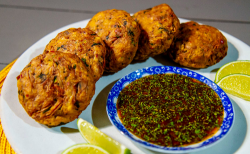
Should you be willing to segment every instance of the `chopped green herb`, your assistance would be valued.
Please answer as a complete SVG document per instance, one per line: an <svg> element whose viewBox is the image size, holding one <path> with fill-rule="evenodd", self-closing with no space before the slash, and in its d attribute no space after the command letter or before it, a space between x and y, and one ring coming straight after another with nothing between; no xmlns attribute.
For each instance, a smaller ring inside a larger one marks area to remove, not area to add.
<svg viewBox="0 0 250 154"><path fill-rule="evenodd" d="M49 111L51 107L52 106L49 107L42 112L45 113Z"/></svg>
<svg viewBox="0 0 250 154"><path fill-rule="evenodd" d="M168 32L170 31L163 27L161 27L158 29L163 30L168 33L170 33Z"/></svg>
<svg viewBox="0 0 250 154"><path fill-rule="evenodd" d="M57 76L54 76L54 80L53 80L55 84L57 81Z"/></svg>
<svg viewBox="0 0 250 154"><path fill-rule="evenodd" d="M199 134L200 132L199 128L198 130L197 128L195 131L196 134Z"/></svg>
<svg viewBox="0 0 250 154"><path fill-rule="evenodd" d="M131 124L132 127L136 127L138 125L134 124Z"/></svg>
<svg viewBox="0 0 250 154"><path fill-rule="evenodd" d="M125 27L127 25L127 21L124 21L123 24Z"/></svg>
<svg viewBox="0 0 250 154"><path fill-rule="evenodd" d="M18 90L18 91L19 96L22 92L22 90Z"/></svg>
<svg viewBox="0 0 250 154"><path fill-rule="evenodd" d="M84 58L80 59L82 60L84 64L88 67L89 66L86 62L86 59Z"/></svg>
<svg viewBox="0 0 250 154"><path fill-rule="evenodd" d="M134 36L134 32L130 29L129 28L128 35L130 36Z"/></svg>
<svg viewBox="0 0 250 154"><path fill-rule="evenodd" d="M96 45L103 45L100 43L93 43L91 47L92 47Z"/></svg>
<svg viewBox="0 0 250 154"><path fill-rule="evenodd" d="M42 80L43 83L46 79L46 74L43 74L42 71L38 77Z"/></svg>
<svg viewBox="0 0 250 154"><path fill-rule="evenodd" d="M207 85L195 79L193 79L183 75L173 74L159 74L157 75L150 75L134 81L126 86L120 93L118 97L117 106L119 117L126 128L131 132L140 138L158 145L167 146L180 146L192 144L201 141L211 133L215 133L221 125L224 113L222 103L218 95Z"/></svg>

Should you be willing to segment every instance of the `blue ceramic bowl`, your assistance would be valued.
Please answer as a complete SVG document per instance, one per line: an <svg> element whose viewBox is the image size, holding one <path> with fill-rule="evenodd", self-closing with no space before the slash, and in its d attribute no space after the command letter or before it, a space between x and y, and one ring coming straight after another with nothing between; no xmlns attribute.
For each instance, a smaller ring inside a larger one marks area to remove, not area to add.
<svg viewBox="0 0 250 154"><path fill-rule="evenodd" d="M192 152L204 149L219 142L223 138L227 135L231 128L233 124L234 118L234 111L233 106L229 98L223 90L217 85L209 79L195 72L185 69L177 67L167 66L155 66L151 67L148 67L137 70L125 76L115 83L108 95L107 103L106 108L108 116L112 124L123 134L133 141L144 147L155 151L167 153L185 153ZM123 125L118 117L116 105L119 94L124 87L133 81L140 78L148 75L159 74L164 74L166 73L172 73L184 75L198 80L206 84L212 88L218 95L222 101L224 109L224 117L222 125L217 133L210 138L202 142L201 142L187 146L181 147L166 147L153 144L145 141L137 137L127 130Z"/></svg>

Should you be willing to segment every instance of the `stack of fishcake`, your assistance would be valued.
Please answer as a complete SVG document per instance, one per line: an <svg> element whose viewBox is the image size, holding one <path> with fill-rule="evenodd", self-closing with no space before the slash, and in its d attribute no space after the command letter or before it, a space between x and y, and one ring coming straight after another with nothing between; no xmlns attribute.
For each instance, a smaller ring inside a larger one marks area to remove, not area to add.
<svg viewBox="0 0 250 154"><path fill-rule="evenodd" d="M95 84L103 74L104 71L111 72L117 72L121 70L131 63L133 59L138 60L144 60L164 52L168 55L176 62L184 66L196 68L203 68L214 64L220 61L227 53L227 40L218 30L210 26L200 25L195 22L189 22L180 25L179 20L168 4L161 4L152 8L135 13L132 18L126 11L113 9L102 11L96 14L89 22L86 28L71 28L61 32L47 44L44 53L34 58L23 70L17 78L18 94L19 100L22 105L28 114L39 123L49 126L55 126L70 122L77 118L81 113L89 104L95 92Z"/></svg>
<svg viewBox="0 0 250 154"><path fill-rule="evenodd" d="M49 43L45 48L44 53L34 58L23 70L18 77L18 81L17 83L20 102L28 114L39 123L49 126L56 126L70 122L77 118L81 113L89 104L95 92L95 83L102 75L104 71L106 51L105 44L97 34L90 30L85 28L71 28L60 33L53 39Z"/></svg>
<svg viewBox="0 0 250 154"><path fill-rule="evenodd" d="M102 39L105 43L107 48L106 64L105 71L110 72L116 72L122 69L131 63L133 59L138 60L145 60L150 57L161 54L166 51L170 46L178 32L180 24L179 20L169 5L165 4L162 4L146 10L142 10L134 14L133 18L125 11L115 9L102 11L98 13L91 19L87 25L87 27L97 33Z"/></svg>
<svg viewBox="0 0 250 154"><path fill-rule="evenodd" d="M166 53L173 61L187 67L194 68L204 68L213 65L217 63L224 58L227 54L228 47L227 40L223 34L217 29L213 27L206 25L200 25L193 21L181 24L179 33L176 37L176 39Z"/></svg>

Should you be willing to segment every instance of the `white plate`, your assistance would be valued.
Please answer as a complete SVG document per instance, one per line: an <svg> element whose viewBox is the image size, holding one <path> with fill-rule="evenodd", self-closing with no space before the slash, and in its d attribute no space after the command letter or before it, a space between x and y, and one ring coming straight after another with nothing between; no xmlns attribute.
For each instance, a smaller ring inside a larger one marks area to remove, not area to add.
<svg viewBox="0 0 250 154"><path fill-rule="evenodd" d="M27 115L25 111L19 103L17 93L16 78L22 70L30 61L34 57L42 53L46 45L52 39L60 32L72 27L85 27L89 20L84 20L61 28L51 33L44 37L29 48L23 53L13 66L8 75L5 81L2 89L1 104L1 115L2 125L7 138L15 151L18 153L29 154L59 154L67 147L77 143L81 143L86 142L82 138L77 129L76 120L65 125L53 128L48 128L36 122ZM96 83L96 93L92 99L91 103L85 111L83 111L80 117L92 123L104 132L125 145L132 150L133 153L154 153L133 143L119 132L115 127L111 125L106 114L106 99L110 90L115 82L126 74L138 69L149 66L164 65L179 66L175 64L167 61L160 56L156 56L155 58L150 58L144 62L138 63L133 63L119 72L112 74L104 74L102 78ZM250 150L250 102L241 99L233 96L229 95L234 106L235 112L235 122L231 131L220 143L205 150L198 152L207 153L248 153ZM193 70L213 80L214 80L216 70L226 63L237 60L250 60L250 47L227 33L223 32L227 39L229 44L228 54L222 61L215 65L204 69L197 69ZM180 19L181 22L185 22L188 20Z"/></svg>

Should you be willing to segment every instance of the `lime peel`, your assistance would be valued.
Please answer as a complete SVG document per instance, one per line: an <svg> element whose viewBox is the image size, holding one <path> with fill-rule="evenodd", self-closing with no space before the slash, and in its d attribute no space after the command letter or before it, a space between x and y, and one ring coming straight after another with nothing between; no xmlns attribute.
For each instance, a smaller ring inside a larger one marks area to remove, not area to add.
<svg viewBox="0 0 250 154"><path fill-rule="evenodd" d="M245 74L250 75L250 61L248 60L239 60L237 61L233 61L226 64L221 67L217 72L215 77L215 81L214 81L215 83L219 82L219 80L228 75L233 74Z"/></svg>
<svg viewBox="0 0 250 154"><path fill-rule="evenodd" d="M231 74L224 77L217 83L224 91L236 96L244 99L250 101L250 75L242 74Z"/></svg>
<svg viewBox="0 0 250 154"><path fill-rule="evenodd" d="M80 118L77 121L77 125L81 135L87 142L101 147L110 153L119 154L130 154L130 150L123 145L118 142L107 135L91 124L84 120Z"/></svg>
<svg viewBox="0 0 250 154"><path fill-rule="evenodd" d="M76 144L72 146L71 146L63 151L62 154L81 154L85 153L92 154L111 154L102 148L98 146L91 144L82 143L80 144Z"/></svg>

